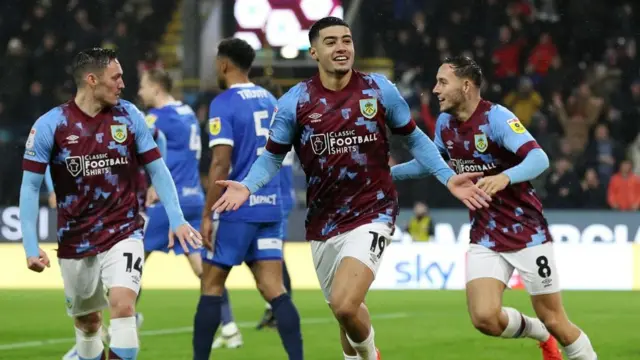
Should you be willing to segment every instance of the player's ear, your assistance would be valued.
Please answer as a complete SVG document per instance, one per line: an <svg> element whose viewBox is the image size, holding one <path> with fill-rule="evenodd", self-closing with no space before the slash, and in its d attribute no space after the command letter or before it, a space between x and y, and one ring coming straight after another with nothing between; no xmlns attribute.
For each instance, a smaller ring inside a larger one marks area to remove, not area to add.
<svg viewBox="0 0 640 360"><path fill-rule="evenodd" d="M467 79L466 78L463 82L463 92L467 94L471 87L471 82Z"/></svg>
<svg viewBox="0 0 640 360"><path fill-rule="evenodd" d="M309 53L311 56L315 61L319 61L317 54L317 50L313 46L309 48Z"/></svg>
<svg viewBox="0 0 640 360"><path fill-rule="evenodd" d="M85 77L85 79L88 85L93 86L97 85L97 84L99 80L97 75L93 73L87 73Z"/></svg>

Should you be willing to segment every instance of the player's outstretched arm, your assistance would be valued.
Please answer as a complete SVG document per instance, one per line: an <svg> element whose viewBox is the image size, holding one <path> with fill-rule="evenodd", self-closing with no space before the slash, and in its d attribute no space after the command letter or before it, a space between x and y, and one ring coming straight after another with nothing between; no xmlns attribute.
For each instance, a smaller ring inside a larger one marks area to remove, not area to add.
<svg viewBox="0 0 640 360"><path fill-rule="evenodd" d="M39 192L43 181L44 175L24 170L20 193L20 202L19 204L21 228L23 236L23 245L27 258L28 267L33 271L39 272L43 271L45 267L50 267L50 262L45 252L39 249L37 233L37 218L39 203Z"/></svg>
<svg viewBox="0 0 640 360"><path fill-rule="evenodd" d="M510 184L514 184L529 181L534 179L544 172L549 166L549 161L548 157L528 131L524 127L513 113L501 106L494 106L489 114L489 118L493 140L522 159L519 164L504 171L500 174L483 178L478 182L478 186L490 195L492 195L504 189Z"/></svg>
<svg viewBox="0 0 640 360"><path fill-rule="evenodd" d="M158 130L157 133L157 137L156 135L155 141L157 145L161 155L163 159L166 159L167 151L167 139L165 135L162 131Z"/></svg>

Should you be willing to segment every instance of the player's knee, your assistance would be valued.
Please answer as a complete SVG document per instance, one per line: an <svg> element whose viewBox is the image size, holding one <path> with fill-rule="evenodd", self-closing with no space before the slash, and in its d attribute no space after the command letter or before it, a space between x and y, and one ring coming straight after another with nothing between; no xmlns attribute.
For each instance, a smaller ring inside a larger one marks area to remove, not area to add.
<svg viewBox="0 0 640 360"><path fill-rule="evenodd" d="M75 317L75 323L76 327L86 333L95 333L99 331L101 327L102 323L102 317L100 312L95 312L86 315Z"/></svg>
<svg viewBox="0 0 640 360"><path fill-rule="evenodd" d="M499 311L495 311L487 309L485 310L476 310L471 313L471 320L474 327L479 331L484 334L492 336L499 336L502 332L499 321Z"/></svg>
<svg viewBox="0 0 640 360"><path fill-rule="evenodd" d="M256 285L259 291L262 295L266 301L270 301L276 298L286 292L284 288L283 284L276 281L261 279L260 280L256 279Z"/></svg>
<svg viewBox="0 0 640 360"><path fill-rule="evenodd" d="M545 327L553 333L557 333L557 330L560 328L561 324L561 316L559 316L553 312L544 312L538 315L539 320L545 325Z"/></svg>
<svg viewBox="0 0 640 360"><path fill-rule="evenodd" d="M342 299L332 298L330 300L330 306L336 318L340 322L351 319L357 316L359 308L359 304L355 304L343 298Z"/></svg>
<svg viewBox="0 0 640 360"><path fill-rule="evenodd" d="M110 308L111 316L114 318L119 318L130 317L135 316L135 302L128 299L116 299L111 301Z"/></svg>

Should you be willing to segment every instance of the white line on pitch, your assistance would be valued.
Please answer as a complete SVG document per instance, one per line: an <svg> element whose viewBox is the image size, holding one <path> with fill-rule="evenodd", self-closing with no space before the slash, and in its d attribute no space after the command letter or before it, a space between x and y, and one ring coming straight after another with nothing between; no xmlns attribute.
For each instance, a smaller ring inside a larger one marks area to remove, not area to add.
<svg viewBox="0 0 640 360"><path fill-rule="evenodd" d="M56 338L46 340L22 342L5 344L0 344L0 351L26 348L30 348L69 343L70 344L75 343L75 338ZM140 331L140 336L144 336L148 337L175 334L191 333L193 329L192 327L180 327L176 328L172 328ZM301 325L308 325L325 324L335 322L335 319L328 317L322 318L301 318ZM407 313L390 313L384 314L372 315L372 319L393 319L406 318L411 315ZM255 327L256 322L237 322L238 327L243 328L251 328Z"/></svg>

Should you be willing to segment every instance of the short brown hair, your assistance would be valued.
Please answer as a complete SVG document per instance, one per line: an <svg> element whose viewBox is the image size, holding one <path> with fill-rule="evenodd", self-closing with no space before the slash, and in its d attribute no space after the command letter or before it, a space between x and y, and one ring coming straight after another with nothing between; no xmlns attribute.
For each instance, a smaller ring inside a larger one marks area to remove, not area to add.
<svg viewBox="0 0 640 360"><path fill-rule="evenodd" d="M168 93L172 92L173 86L173 81L169 73L161 69L151 69L145 72L149 80L154 83L160 85L161 88Z"/></svg>

